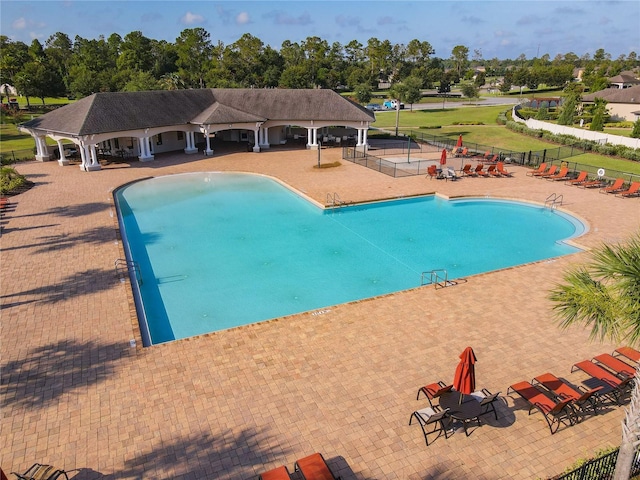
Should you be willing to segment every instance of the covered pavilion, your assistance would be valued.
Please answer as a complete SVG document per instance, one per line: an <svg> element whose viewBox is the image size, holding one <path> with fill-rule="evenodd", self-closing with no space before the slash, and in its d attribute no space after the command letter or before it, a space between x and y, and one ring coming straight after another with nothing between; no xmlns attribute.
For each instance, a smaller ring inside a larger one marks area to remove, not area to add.
<svg viewBox="0 0 640 480"><path fill-rule="evenodd" d="M312 149L318 149L318 131L327 133L330 127L340 126L355 130L354 138L357 146L367 145L367 129L376 118L373 113L330 90L310 89L293 90L273 89L199 89L190 90L96 93L22 124L20 129L34 137L36 145L36 159L42 161L52 160L52 154L46 143L46 137L54 139L58 145L60 166L70 164L65 154L64 141L72 142L80 154L82 171L100 170L99 154L127 157L137 157L141 161L152 161L156 153L184 150L187 154L196 153L202 140L204 155L212 156L211 138L215 136L227 141L247 142L255 153L267 149L272 145L285 144L289 138L307 138L306 147ZM292 126L301 134L293 134Z"/></svg>

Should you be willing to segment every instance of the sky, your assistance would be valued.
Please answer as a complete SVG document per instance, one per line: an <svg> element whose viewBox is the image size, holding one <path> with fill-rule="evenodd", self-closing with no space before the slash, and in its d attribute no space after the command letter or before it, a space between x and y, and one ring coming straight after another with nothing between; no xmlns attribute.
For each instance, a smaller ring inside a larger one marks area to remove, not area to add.
<svg viewBox="0 0 640 480"><path fill-rule="evenodd" d="M640 0L599 1L593 0L544 1L540 0L495 1L416 0L412 1L390 0L284 0L228 1L154 0L141 1L67 0L0 0L0 34L29 44L36 38L43 44L54 32L66 33L72 41L76 35L86 39L108 38L114 32L123 37L133 31L141 31L144 36L173 43L183 30L201 27L209 33L212 43L232 44L247 32L278 51L285 40L298 43L315 35L329 43L338 42L345 45L354 39L365 45L369 39L388 40L393 44L406 44L413 39L430 42L438 58L450 58L453 47L460 45L466 46L472 59L478 53L485 59L514 59L523 54L530 59L548 54L552 59L558 54L573 52L580 57L602 48L614 58L634 52L640 55Z"/></svg>

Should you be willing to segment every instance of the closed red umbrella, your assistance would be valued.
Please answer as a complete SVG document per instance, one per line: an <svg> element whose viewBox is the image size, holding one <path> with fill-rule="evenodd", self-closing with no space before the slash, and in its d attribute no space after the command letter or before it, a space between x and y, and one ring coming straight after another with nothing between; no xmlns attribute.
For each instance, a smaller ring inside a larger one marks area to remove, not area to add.
<svg viewBox="0 0 640 480"><path fill-rule="evenodd" d="M445 165L447 160L447 153L446 149L443 149L441 155L440 161L440 165Z"/></svg>
<svg viewBox="0 0 640 480"><path fill-rule="evenodd" d="M461 147L463 144L463 139L461 134L460 134L458 139L457 142L456 147Z"/></svg>
<svg viewBox="0 0 640 480"><path fill-rule="evenodd" d="M477 359L471 347L467 347L460 356L460 362L457 367L454 376L453 385L456 390L464 394L470 394L475 391L475 369L474 365Z"/></svg>

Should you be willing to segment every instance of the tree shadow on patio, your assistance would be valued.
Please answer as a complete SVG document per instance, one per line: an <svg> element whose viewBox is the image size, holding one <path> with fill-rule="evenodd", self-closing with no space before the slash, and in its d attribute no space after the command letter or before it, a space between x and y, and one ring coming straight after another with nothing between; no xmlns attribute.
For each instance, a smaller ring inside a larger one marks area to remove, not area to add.
<svg viewBox="0 0 640 480"><path fill-rule="evenodd" d="M76 296L91 294L108 290L120 284L115 272L115 270L108 270L90 269L75 273L53 284L42 285L32 289L8 294L0 296L2 308L6 309L17 306L36 302L54 304ZM19 298L29 296L33 298L9 303L5 303L4 300L14 297Z"/></svg>
<svg viewBox="0 0 640 480"><path fill-rule="evenodd" d="M115 363L128 356L130 349L128 344L102 344L90 341L81 343L73 340L64 340L30 350L25 357L2 364L2 373L0 396L4 408L14 405L22 407L39 409L46 408L59 401L60 397L71 394L74 390L102 382L115 372Z"/></svg>
<svg viewBox="0 0 640 480"><path fill-rule="evenodd" d="M293 451L288 445L278 445L266 429L247 428L237 433L228 432L218 437L207 433L182 437L171 443L162 442L162 446L157 449L143 453L133 459L126 461L124 470L106 478L120 479L143 478L192 478L197 479L212 478L221 479L254 478L260 473L275 466L264 467L269 464L278 463L278 459L283 459L279 464L284 464Z"/></svg>

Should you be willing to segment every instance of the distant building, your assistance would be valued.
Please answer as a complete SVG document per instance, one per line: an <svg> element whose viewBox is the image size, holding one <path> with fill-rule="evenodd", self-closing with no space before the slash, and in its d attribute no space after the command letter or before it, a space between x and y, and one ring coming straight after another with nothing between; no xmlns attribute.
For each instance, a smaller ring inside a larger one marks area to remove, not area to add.
<svg viewBox="0 0 640 480"><path fill-rule="evenodd" d="M640 85L640 79L636 78L633 72L621 72L618 76L612 77L608 79L609 86L612 88L622 89L626 89L635 86Z"/></svg>
<svg viewBox="0 0 640 480"><path fill-rule="evenodd" d="M593 104L596 98L601 98L607 101L607 109L610 115L615 118L628 121L636 121L640 116L640 84L624 88L609 88L583 96L582 101L583 105Z"/></svg>

